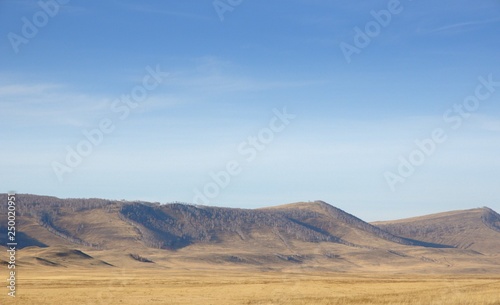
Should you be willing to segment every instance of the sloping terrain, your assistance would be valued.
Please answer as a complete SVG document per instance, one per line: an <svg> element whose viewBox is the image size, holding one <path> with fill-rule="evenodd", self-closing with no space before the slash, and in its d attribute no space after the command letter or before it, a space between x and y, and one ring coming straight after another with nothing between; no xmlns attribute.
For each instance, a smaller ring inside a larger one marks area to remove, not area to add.
<svg viewBox="0 0 500 305"><path fill-rule="evenodd" d="M19 256L19 266L23 268L36 267L41 266L66 268L70 267L77 268L108 267L114 266L102 260L94 258L94 257L80 250L68 248L60 246L55 246L53 247L41 248L33 247L25 248Z"/></svg>
<svg viewBox="0 0 500 305"><path fill-rule="evenodd" d="M334 235L341 239L351 241L352 243L374 247L381 244L388 245L391 243L396 243L404 245L422 246L426 247L447 248L448 246L435 243L428 243L408 238L403 238L385 231L341 210L322 201L313 201L315 202L287 204L280 206L262 209L285 217L299 224L318 230L318 229L325 233Z"/></svg>
<svg viewBox="0 0 500 305"><path fill-rule="evenodd" d="M136 268L196 268L233 267L266 270L293 268L342 271L359 270L384 270L420 272L498 272L500 242L499 215L487 208L467 211L459 211L399 221L371 224L321 201L296 203L254 210L211 207L176 203L168 204L140 202L113 201L98 199L60 199L53 197L18 194L16 198L18 248L20 252L20 264L35 267L108 267L112 266ZM0 242L5 245L5 234L1 233ZM0 204L0 213L6 213L6 207ZM6 225L2 221L0 231L5 231ZM0 200L6 199L6 194L0 194Z"/></svg>
<svg viewBox="0 0 500 305"><path fill-rule="evenodd" d="M289 247L295 242L307 242L312 243L327 242L356 247L373 247L378 244L426 245L431 245L395 236L350 215L323 202L300 203L267 209L249 210L173 204L158 206L150 206L142 204L128 204L123 206L120 212L124 217L140 228L141 232L148 232L149 240L159 247L177 249L196 243L210 243L223 244L228 242L258 240L268 242L272 248L277 244L282 244Z"/></svg>
<svg viewBox="0 0 500 305"><path fill-rule="evenodd" d="M450 245L457 248L472 250L485 254L500 254L500 215L487 207L474 209L441 213L418 217L391 221L372 223L383 230L404 237L421 240L426 242Z"/></svg>

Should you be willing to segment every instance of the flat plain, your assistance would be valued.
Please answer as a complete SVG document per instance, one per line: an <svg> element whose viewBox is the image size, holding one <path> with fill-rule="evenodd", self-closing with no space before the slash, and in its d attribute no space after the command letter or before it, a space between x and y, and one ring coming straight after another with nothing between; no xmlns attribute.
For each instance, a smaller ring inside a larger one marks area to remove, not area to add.
<svg viewBox="0 0 500 305"><path fill-rule="evenodd" d="M103 269L99 270L68 270L64 268L49 269L25 270L19 274L17 298L7 298L5 292L0 299L2 304L31 304L42 305L65 304L199 304L207 305L252 304L338 304L403 305L407 304L430 305L500 305L500 276L470 275L439 275L411 274L400 275L336 273L306 272L295 271L289 272L256 272L236 270L161 270L157 271L124 269L116 270Z"/></svg>

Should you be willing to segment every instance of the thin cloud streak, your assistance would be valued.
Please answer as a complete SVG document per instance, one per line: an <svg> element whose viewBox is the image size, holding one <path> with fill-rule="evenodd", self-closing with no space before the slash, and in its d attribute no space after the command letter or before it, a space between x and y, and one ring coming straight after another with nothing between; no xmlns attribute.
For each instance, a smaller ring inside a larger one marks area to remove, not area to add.
<svg viewBox="0 0 500 305"><path fill-rule="evenodd" d="M431 33L435 33L453 30L456 30L456 32L461 32L459 31L467 30L471 27L479 25L490 24L500 22L500 18L496 18L496 19L485 20L481 21L473 21L457 23L437 28L430 31L428 32Z"/></svg>

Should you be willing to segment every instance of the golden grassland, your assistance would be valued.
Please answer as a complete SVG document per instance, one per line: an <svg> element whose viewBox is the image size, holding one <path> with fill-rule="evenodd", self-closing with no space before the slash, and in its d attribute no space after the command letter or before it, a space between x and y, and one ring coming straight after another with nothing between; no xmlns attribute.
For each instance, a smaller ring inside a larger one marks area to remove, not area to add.
<svg viewBox="0 0 500 305"><path fill-rule="evenodd" d="M16 298L7 297L6 287L0 298L0 304L46 305L87 304L135 304L199 304L204 305L249 304L301 304L336 305L344 304L397 305L415 304L422 305L500 305L500 276L472 275L400 275L354 274L283 272L250 272L230 270L139 270L123 269L75 270L67 268L56 268L39 270L23 270L18 274Z"/></svg>

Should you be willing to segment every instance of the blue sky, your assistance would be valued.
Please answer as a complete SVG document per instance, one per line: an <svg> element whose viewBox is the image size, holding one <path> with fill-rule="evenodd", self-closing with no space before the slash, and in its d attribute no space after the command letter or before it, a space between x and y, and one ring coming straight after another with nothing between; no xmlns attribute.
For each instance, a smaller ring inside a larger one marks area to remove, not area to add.
<svg viewBox="0 0 500 305"><path fill-rule="evenodd" d="M224 170L229 161L237 161L242 170L207 203L212 205L249 208L320 199L367 220L391 219L448 210L487 206L500 211L500 86L480 89L488 93L456 129L443 115L475 94L481 78L500 83L499 2L491 0L469 1L330 1L316 0L216 2L238 4L223 13L223 22L211 1L41 1L53 11L50 17L36 1L2 0L0 6L0 183L4 190L66 197L98 197L115 199L194 202L194 191L214 182L210 174ZM114 129L60 181L54 170L54 162L65 165L66 149L86 140L82 131L97 128L102 119L112 120ZM276 109L296 116L250 163L238 150L238 145L268 127ZM391 188L385 175L389 172L398 175L399 162L419 149L414 140L428 139L436 128L443 130L447 138L406 177ZM140 86L148 66L169 74L122 120L112 109L112 103ZM356 27L367 35L366 25L372 26L383 9L391 16L386 25L377 24L367 46L355 44ZM343 42L359 49L347 61L341 47ZM37 32L29 37L22 33L27 21ZM397 4L397 14L387 9Z"/></svg>

